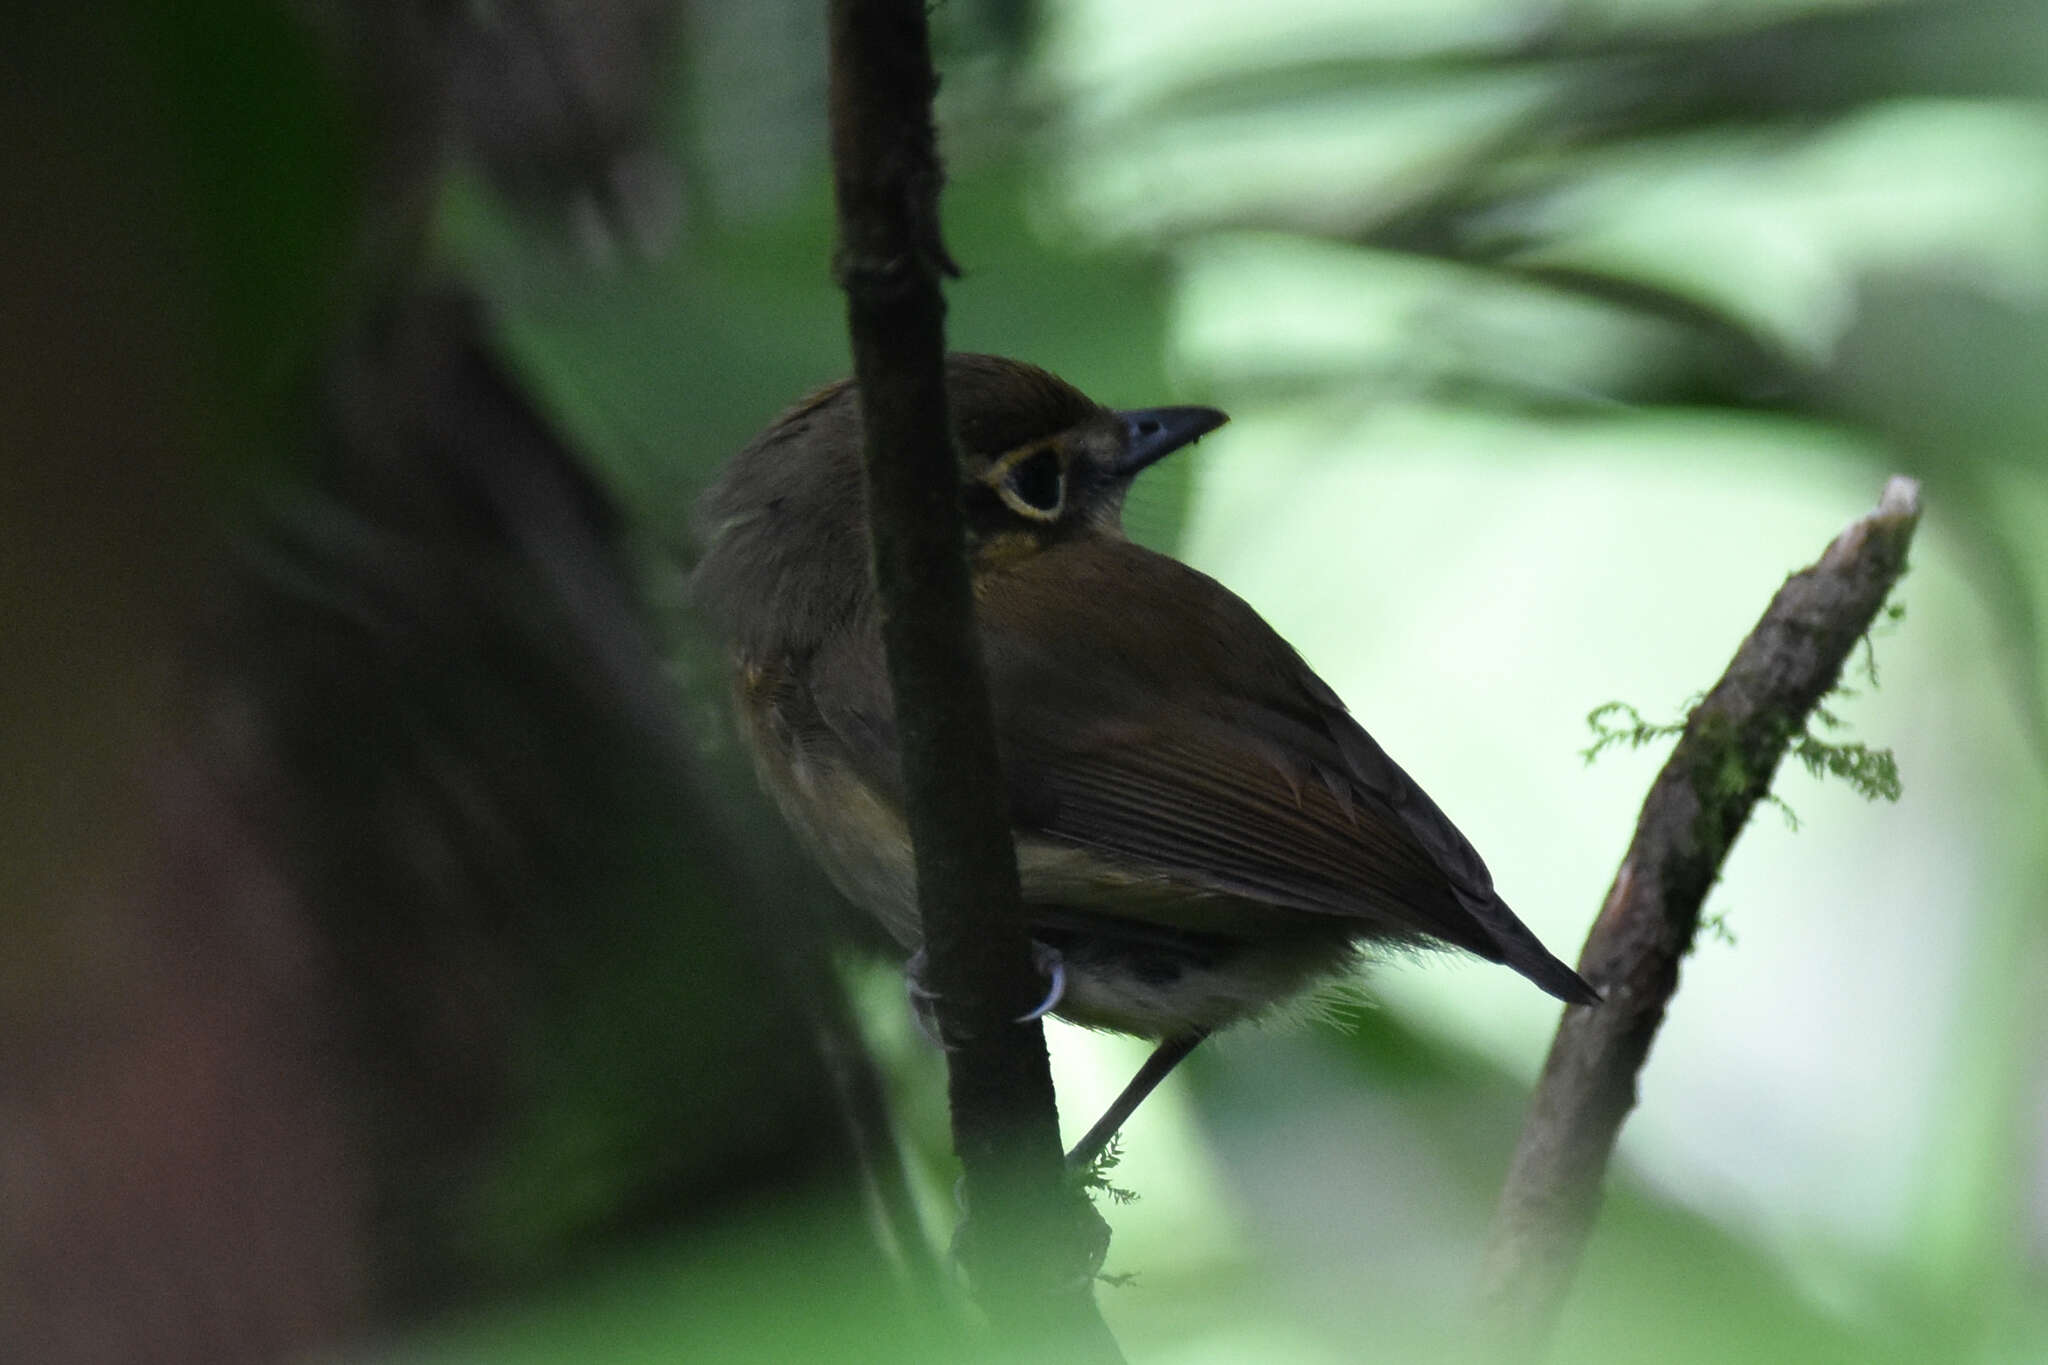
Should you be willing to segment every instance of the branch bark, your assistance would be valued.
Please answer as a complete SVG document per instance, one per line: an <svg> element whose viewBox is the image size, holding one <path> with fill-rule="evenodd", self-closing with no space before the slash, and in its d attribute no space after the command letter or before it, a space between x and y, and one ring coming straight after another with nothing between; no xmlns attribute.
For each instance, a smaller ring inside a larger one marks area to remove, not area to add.
<svg viewBox="0 0 2048 1365"><path fill-rule="evenodd" d="M1045 993L1019 913L1018 879L965 558L957 466L945 393L942 275L957 273L940 240L937 204L941 175L930 110L934 88L923 0L832 0L830 7L830 121L840 242L835 271L847 295L849 330L863 419L873 561L898 731L930 986L948 1055L952 1124L973 1236L961 1238L960 1255L994 1327L1006 1334L1055 1335L1067 1354L1086 1360L1121 1360L1094 1303L1091 1278L1100 1261L1101 1226L1081 1194L1066 1183L1044 1034L1038 1022L1019 1023Z"/></svg>
<svg viewBox="0 0 2048 1365"><path fill-rule="evenodd" d="M1680 961L1693 943L1703 901L1732 845L1814 707L1835 686L1848 655L1867 632L1901 573L1920 511L1917 482L1895 476L1874 512L1849 525L1814 564L1785 582L1714 688L1689 716L1682 736L1645 800L1634 837L1581 954L1580 972L1606 995L1602 1005L1567 1009L1537 1087L1493 1221L1481 1283L1487 1330L1518 1359L1531 1359L1548 1338L1600 1206L1603 1178L1621 1126L1636 1099L1636 1079L1677 985Z"/></svg>

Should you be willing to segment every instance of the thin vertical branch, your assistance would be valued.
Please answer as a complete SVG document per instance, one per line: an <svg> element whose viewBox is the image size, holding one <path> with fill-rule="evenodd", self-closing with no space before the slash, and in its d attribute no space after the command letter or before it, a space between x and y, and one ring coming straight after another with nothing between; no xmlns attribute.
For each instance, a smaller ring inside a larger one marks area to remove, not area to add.
<svg viewBox="0 0 2048 1365"><path fill-rule="evenodd" d="M952 1123L971 1227L960 1251L981 1302L999 1332L1056 1334L1070 1357L1121 1359L1093 1304L1092 1276L1099 1253L1099 1227L1081 1195L1065 1183L1049 1066L1041 1026L1018 1022L1044 994L1019 913L1018 880L965 559L957 466L945 393L943 274L956 273L940 239L936 196L942 180L930 110L934 87L923 0L834 0L830 7L830 118L840 243L835 270L848 298L849 329L863 420L873 560L900 743L907 817L915 854L927 968L948 1053Z"/></svg>
<svg viewBox="0 0 2048 1365"><path fill-rule="evenodd" d="M1678 968L1698 929L1701 906L1735 840L1815 706L1835 687L1847 657L1869 629L1901 573L1920 512L1917 483L1894 477L1876 510L1845 528L1814 565L1792 576L1781 588L1714 688L1691 714L1677 746L1646 797L1636 832L1581 956L1580 972L1606 995L1602 1005L1567 1009L1544 1068L1495 1214L1482 1285L1489 1331L1514 1359L1534 1359L1548 1337L1598 1212L1604 1175L1622 1124L1636 1099L1636 1080L1678 981Z"/></svg>

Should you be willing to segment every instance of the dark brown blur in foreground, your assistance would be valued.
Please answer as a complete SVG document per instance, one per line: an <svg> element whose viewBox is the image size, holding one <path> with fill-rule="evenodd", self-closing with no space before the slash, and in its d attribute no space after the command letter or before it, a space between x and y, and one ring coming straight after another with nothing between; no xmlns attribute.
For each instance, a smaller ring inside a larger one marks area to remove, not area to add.
<svg viewBox="0 0 2048 1365"><path fill-rule="evenodd" d="M437 124L491 105L481 161L531 202L564 202L643 160L666 10L600 6L567 32L540 7L504 6L487 33L427 9L365 5L318 19L248 3L134 24L86 15L31 22L0 100L12 148L28 155L0 224L13 308L1 591L9 647L0 1026L0 1358L30 1362L279 1360L577 1263L635 1229L702 1224L767 1191L825 1190L828 1215L857 1230L846 1136L814 1038L835 1006L815 952L791 948L749 861L731 814L696 773L609 503L500 362L478 308L417 275Z"/></svg>

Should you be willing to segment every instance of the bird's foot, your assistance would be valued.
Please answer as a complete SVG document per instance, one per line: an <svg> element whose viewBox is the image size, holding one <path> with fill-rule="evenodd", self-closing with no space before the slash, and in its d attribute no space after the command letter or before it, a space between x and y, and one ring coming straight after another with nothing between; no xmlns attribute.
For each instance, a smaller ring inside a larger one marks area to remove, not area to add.
<svg viewBox="0 0 2048 1365"><path fill-rule="evenodd" d="M923 976L928 960L926 950L921 947L904 963L905 989L918 1028L928 1040L946 1050L952 1050L944 1040L936 1012L937 993L924 984ZM1047 981L1047 991L1043 999L1030 1010L1016 1018L1017 1024L1039 1020L1058 1007L1066 992L1067 974L1062 955L1054 948L1034 940L1032 944L1033 965Z"/></svg>

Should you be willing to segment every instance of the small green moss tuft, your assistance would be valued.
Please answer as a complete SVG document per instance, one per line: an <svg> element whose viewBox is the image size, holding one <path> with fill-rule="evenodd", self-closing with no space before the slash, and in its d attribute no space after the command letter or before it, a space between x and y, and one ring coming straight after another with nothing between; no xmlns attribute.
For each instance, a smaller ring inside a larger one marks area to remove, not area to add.
<svg viewBox="0 0 2048 1365"><path fill-rule="evenodd" d="M1113 1204L1124 1205L1136 1202L1139 1197L1135 1192L1115 1185L1109 1178L1110 1174L1122 1161L1121 1135L1112 1138L1087 1165L1069 1172L1068 1178L1092 1199L1098 1194L1108 1198Z"/></svg>
<svg viewBox="0 0 2048 1365"><path fill-rule="evenodd" d="M1625 702L1610 701L1594 708L1587 716L1587 724L1594 734L1594 742L1580 752L1588 766L1608 748L1621 745L1631 749L1638 749L1663 739L1675 737L1683 731L1685 722L1663 724L1647 722L1637 709ZM1624 717L1624 723L1613 723L1612 717Z"/></svg>
<svg viewBox="0 0 2048 1365"><path fill-rule="evenodd" d="M1700 932L1729 947L1737 946L1738 938L1728 923L1728 911L1723 910L1702 917L1700 924ZM1698 940L1696 936L1695 946Z"/></svg>
<svg viewBox="0 0 2048 1365"><path fill-rule="evenodd" d="M1891 634L1905 617L1906 607L1899 603L1890 603L1883 608L1869 629L1864 632L1860 642L1863 648L1861 672L1873 689L1879 685L1879 678L1875 647L1875 638ZM1838 687L1837 692L1847 693L1848 689Z"/></svg>
<svg viewBox="0 0 2048 1365"><path fill-rule="evenodd" d="M1761 799L1777 810L1784 819L1789 830L1794 833L1798 832L1804 823L1795 810L1785 799L1773 791L1767 791Z"/></svg>
<svg viewBox="0 0 2048 1365"><path fill-rule="evenodd" d="M1897 802L1902 792L1902 783L1894 756L1889 749L1874 749L1860 742L1835 743L1823 740L1808 731L1793 737L1790 750L1814 776L1831 776L1844 780L1867 800Z"/></svg>

